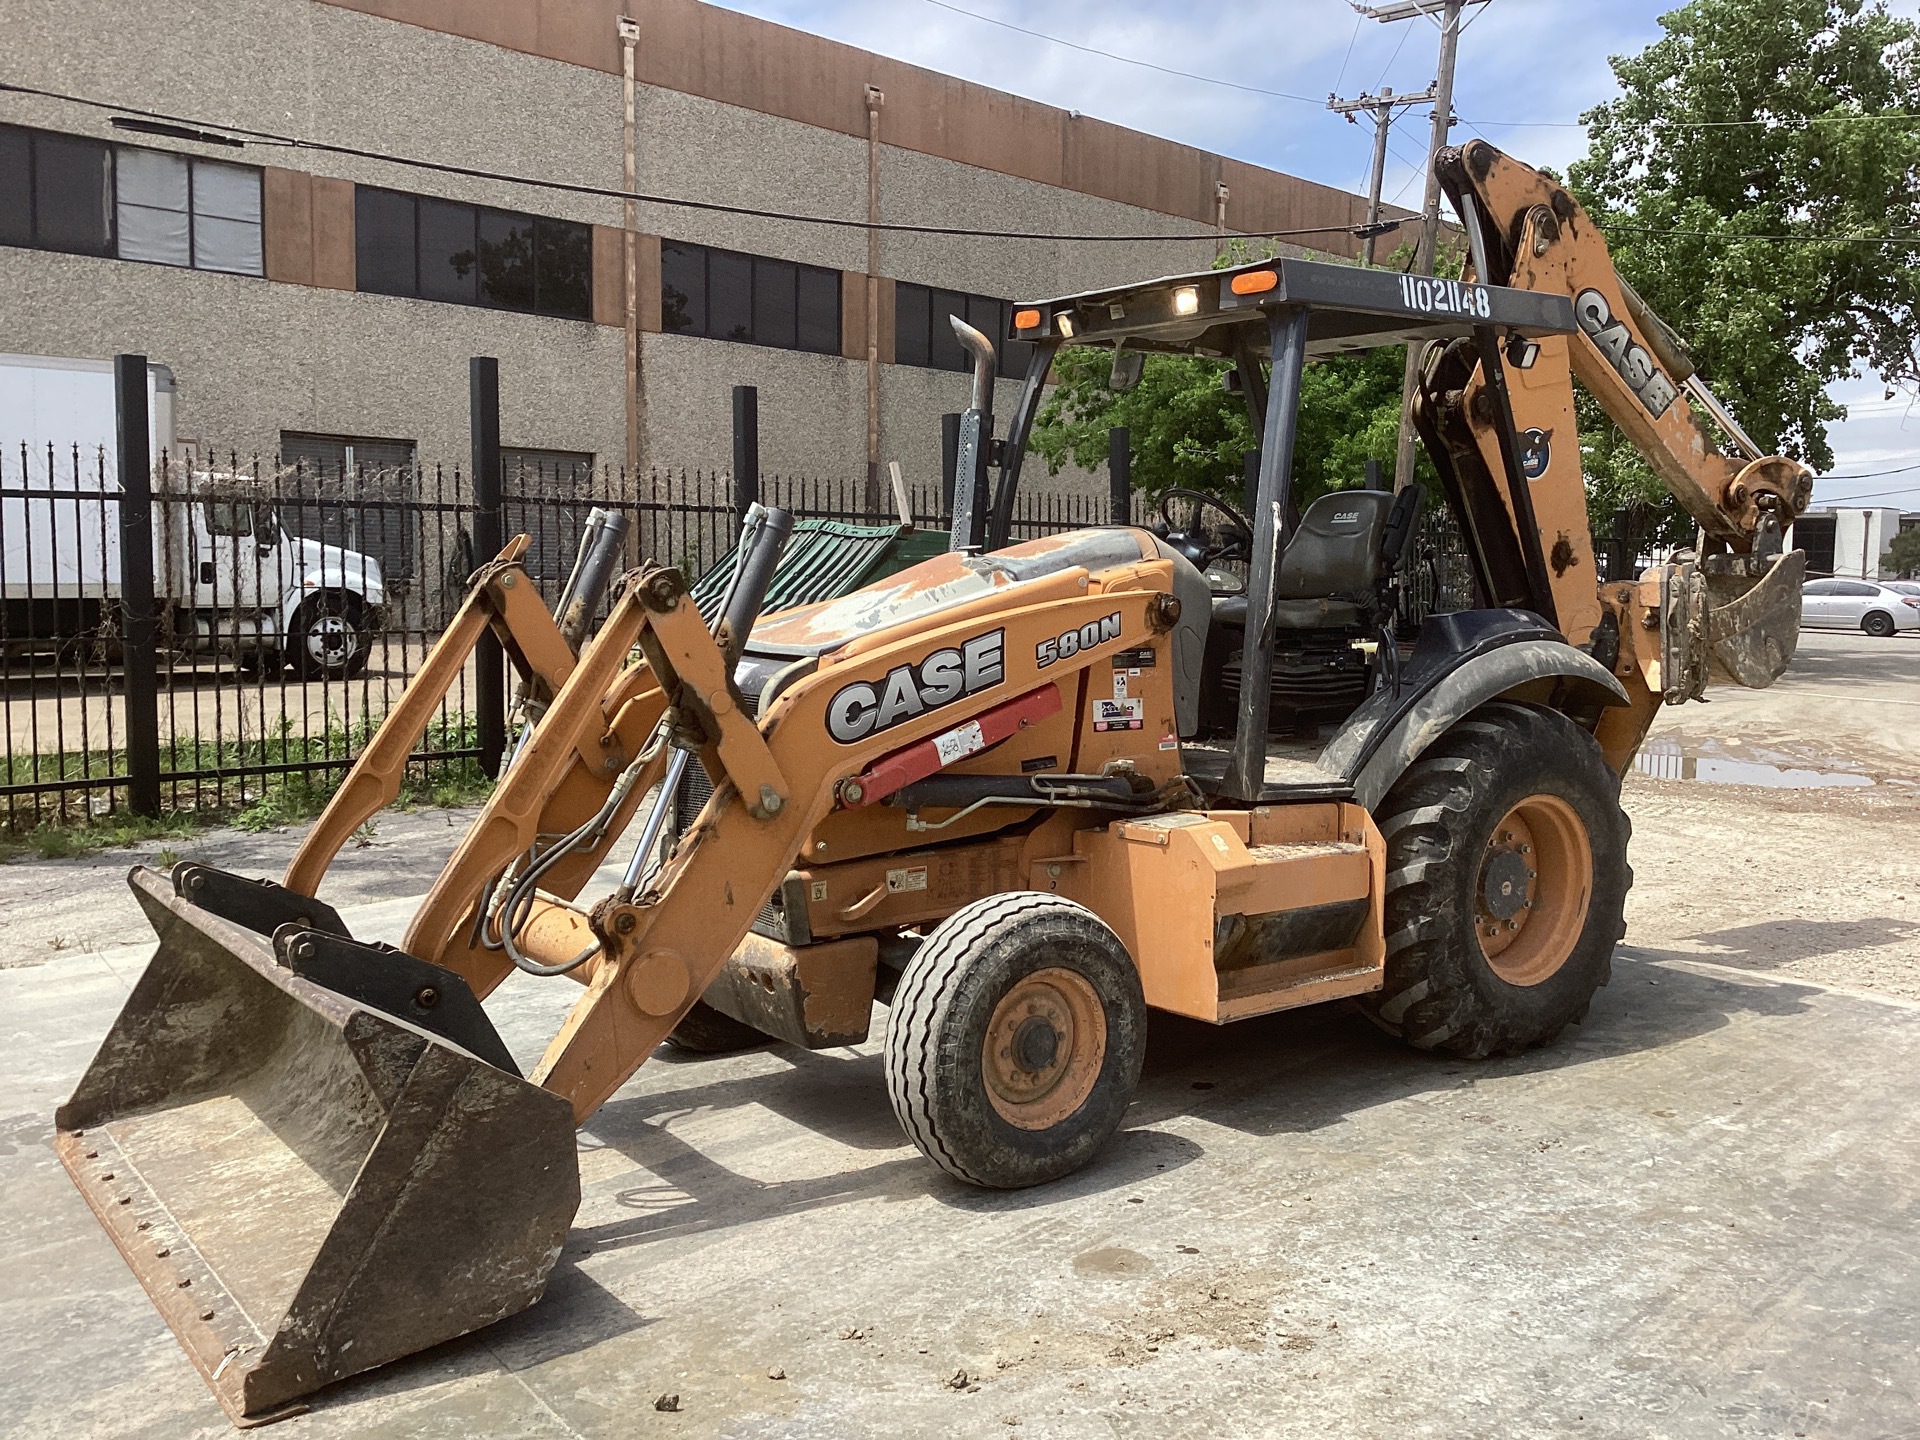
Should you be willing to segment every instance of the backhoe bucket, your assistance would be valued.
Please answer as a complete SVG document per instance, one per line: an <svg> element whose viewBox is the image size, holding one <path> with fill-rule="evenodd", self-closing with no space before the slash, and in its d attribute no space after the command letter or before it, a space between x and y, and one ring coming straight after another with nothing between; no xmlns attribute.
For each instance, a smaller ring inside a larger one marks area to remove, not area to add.
<svg viewBox="0 0 1920 1440"><path fill-rule="evenodd" d="M245 1426L296 1412L298 1399L333 1381L477 1329L527 1306L541 1295L580 1199L570 1104L416 1024L299 976L279 956L299 949L299 930L283 927L276 941L179 895L169 876L137 868L130 883L158 933L159 948L56 1124L61 1161L232 1419Z"/></svg>

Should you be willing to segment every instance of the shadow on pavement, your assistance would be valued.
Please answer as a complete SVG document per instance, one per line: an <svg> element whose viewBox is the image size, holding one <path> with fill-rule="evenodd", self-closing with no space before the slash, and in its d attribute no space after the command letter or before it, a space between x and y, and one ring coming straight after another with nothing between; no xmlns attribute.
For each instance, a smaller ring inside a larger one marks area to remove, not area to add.
<svg viewBox="0 0 1920 1440"><path fill-rule="evenodd" d="M1692 957L1731 966L1762 970L1836 953L1901 944L1920 934L1920 925L1894 918L1881 917L1847 921L1829 921L1799 918L1753 924L1694 935L1692 940L1719 948L1719 953Z"/></svg>

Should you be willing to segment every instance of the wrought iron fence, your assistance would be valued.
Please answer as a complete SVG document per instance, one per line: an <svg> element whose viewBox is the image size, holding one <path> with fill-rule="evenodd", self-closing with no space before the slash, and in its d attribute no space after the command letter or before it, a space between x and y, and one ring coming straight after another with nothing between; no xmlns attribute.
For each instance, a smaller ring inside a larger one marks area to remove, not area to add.
<svg viewBox="0 0 1920 1440"><path fill-rule="evenodd" d="M122 617L121 489L101 450L0 455L0 827L22 830L122 809L143 746L166 810L250 814L266 821L312 807L337 783L459 606L476 563L474 490L459 464L333 467L208 453L159 457L152 480L152 573L157 604L151 649L129 652ZM565 464L511 466L501 485L502 531L529 536L526 565L550 605L564 586L589 511L598 505L630 520L630 557L672 562L696 579L734 543L748 501L757 498L815 517L878 524L900 517L867 509L863 480L769 475L737 485L725 471L647 471ZM469 660L414 752L407 782L421 795L484 784L474 662ZM1443 506L1425 518L1401 586L1403 635L1427 613L1472 605L1472 583L1458 533ZM1040 489L1021 494L1012 523L1015 540L1148 516L1149 501L1135 492L1123 518L1108 495ZM1632 568L1646 517L1632 516L1613 533L1603 572ZM906 505L916 526L944 529L946 507L938 485L910 487ZM128 684L145 667L153 686Z"/></svg>
<svg viewBox="0 0 1920 1440"><path fill-rule="evenodd" d="M123 809L140 747L152 750L167 811L241 813L267 820L312 807L337 783L459 606L476 563L474 492L461 464L335 467L209 452L157 458L151 490L155 631L150 653L128 653L122 631L121 488L103 449L0 454L0 813L0 827L21 830ZM756 497L813 516L878 524L899 518L866 510L861 480L767 475L738 488L725 471L655 470L636 475L614 467L512 464L501 484L501 530L530 537L525 563L549 604L558 600L591 508L613 509L629 519L630 556L673 563L695 579L734 544L747 503ZM413 754L408 783L421 793L483 783L474 663L469 660ZM1012 526L1019 539L1110 520L1104 496L1023 495ZM917 486L908 497L916 525L943 526L939 487ZM129 714L128 672L145 665L155 678L151 715Z"/></svg>

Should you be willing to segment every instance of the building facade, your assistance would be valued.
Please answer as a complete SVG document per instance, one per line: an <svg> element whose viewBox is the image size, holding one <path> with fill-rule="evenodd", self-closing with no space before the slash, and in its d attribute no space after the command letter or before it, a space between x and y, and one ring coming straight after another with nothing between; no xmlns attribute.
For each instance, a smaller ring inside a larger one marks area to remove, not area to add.
<svg viewBox="0 0 1920 1440"><path fill-rule="evenodd" d="M757 384L765 470L847 478L896 458L916 482L939 475L939 414L963 407L968 386L947 313L1003 334L1008 303L1209 265L1217 231L1300 230L1311 252L1352 256L1364 199L688 0L152 0L26 0L11 12L8 78L66 98L0 92L0 278L7 352L87 358L141 350L175 373L180 436L206 450L381 463L459 461L467 452L467 356L500 358L503 446L528 455L618 465L725 468L730 451L730 387ZM635 188L688 203L623 203L630 60ZM866 219L957 233L879 231L781 218ZM995 238L981 232L1150 237L1128 241Z"/></svg>

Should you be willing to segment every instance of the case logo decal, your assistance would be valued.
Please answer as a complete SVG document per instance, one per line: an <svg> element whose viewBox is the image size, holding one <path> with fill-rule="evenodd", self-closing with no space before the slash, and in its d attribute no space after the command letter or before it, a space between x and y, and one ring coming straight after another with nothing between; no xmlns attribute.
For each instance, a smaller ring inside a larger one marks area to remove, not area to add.
<svg viewBox="0 0 1920 1440"><path fill-rule="evenodd" d="M827 728L835 742L851 745L935 709L1001 684L1004 679L1004 630L998 629L964 641L960 647L938 650L917 664L898 665L879 681L858 681L841 688L827 703Z"/></svg>

